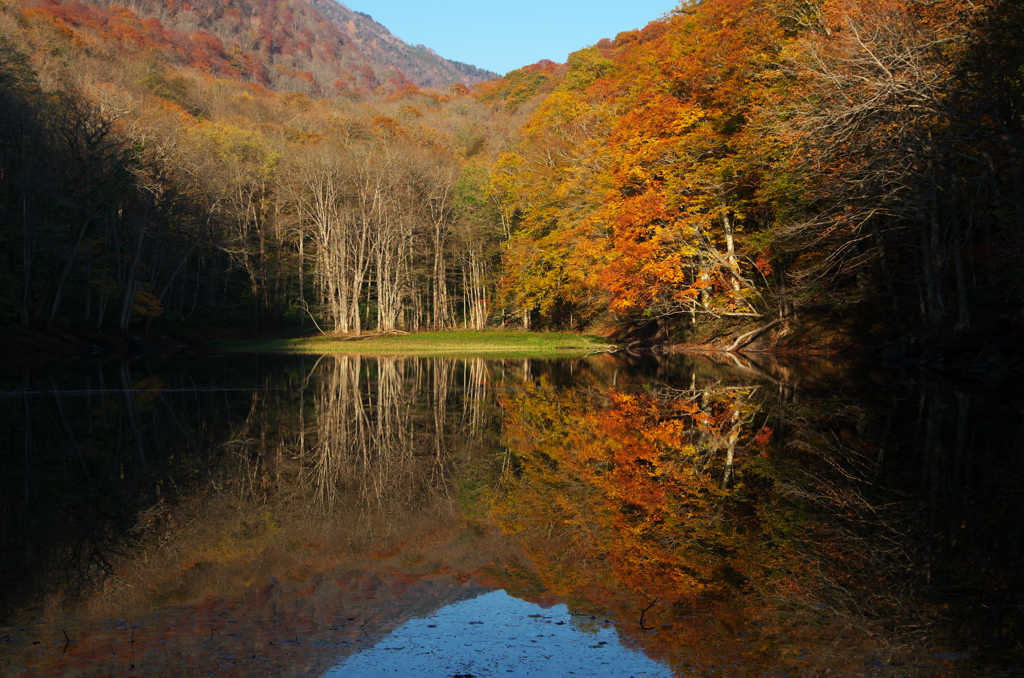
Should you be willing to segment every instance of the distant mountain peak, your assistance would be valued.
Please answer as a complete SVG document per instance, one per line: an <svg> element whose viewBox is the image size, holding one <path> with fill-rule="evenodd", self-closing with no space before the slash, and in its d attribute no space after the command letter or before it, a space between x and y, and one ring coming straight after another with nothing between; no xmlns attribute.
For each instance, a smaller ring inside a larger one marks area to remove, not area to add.
<svg viewBox="0 0 1024 678"><path fill-rule="evenodd" d="M407 44L366 13L354 10L335 0L309 0L312 4L343 29L361 51L376 62L398 70L410 81L418 86L441 88L460 83L469 86L500 77L500 74L460 62L447 59L441 56L433 49L421 44L415 46Z"/></svg>

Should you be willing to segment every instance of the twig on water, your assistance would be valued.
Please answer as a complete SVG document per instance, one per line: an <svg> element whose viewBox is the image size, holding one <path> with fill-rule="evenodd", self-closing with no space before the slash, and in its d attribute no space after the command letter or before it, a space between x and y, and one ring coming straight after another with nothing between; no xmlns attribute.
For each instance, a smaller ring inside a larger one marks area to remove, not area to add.
<svg viewBox="0 0 1024 678"><path fill-rule="evenodd" d="M655 627L645 627L645 618L646 612L650 610L658 601L660 599L655 598L648 606L642 609L640 614L639 625L642 630L655 630Z"/></svg>

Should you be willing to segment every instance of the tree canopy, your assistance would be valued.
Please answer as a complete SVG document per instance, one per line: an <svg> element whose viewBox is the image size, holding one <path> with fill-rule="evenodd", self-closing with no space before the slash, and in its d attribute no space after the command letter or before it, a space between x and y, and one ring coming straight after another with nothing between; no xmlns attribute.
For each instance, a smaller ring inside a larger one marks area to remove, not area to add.
<svg viewBox="0 0 1024 678"><path fill-rule="evenodd" d="M850 324L884 308L895 325L962 329L1023 308L1019 279L1021 195L1021 41L1019 8L1004 1L710 0L684 3L664 18L575 52L564 65L543 61L473 88L419 89L398 71L355 64L329 20L313 32L314 5L256 6L248 24L233 3L211 3L192 31L183 30L195 9L17 0L4 6L0 58L2 247L6 282L0 313L5 323L113 330L212 321L267 328L308 327L344 333L466 326L586 327L680 339L708 324L791 323L824 309L833 322Z"/></svg>

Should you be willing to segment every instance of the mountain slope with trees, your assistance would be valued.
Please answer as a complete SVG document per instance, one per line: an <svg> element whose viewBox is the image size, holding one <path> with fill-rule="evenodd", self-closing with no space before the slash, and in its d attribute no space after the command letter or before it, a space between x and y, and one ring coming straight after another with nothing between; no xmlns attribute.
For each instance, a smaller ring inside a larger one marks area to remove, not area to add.
<svg viewBox="0 0 1024 678"><path fill-rule="evenodd" d="M418 86L441 88L459 83L469 86L496 78L500 74L461 62L445 59L424 45L411 46L399 39L365 13L351 10L345 5L334 0L311 0L311 4L322 12L324 16L340 27L356 47L376 63L385 64L397 69Z"/></svg>
<svg viewBox="0 0 1024 678"><path fill-rule="evenodd" d="M468 85L495 78L498 74L446 59L421 46L409 46L364 13L355 12L333 0L296 0L286 3L210 0L195 3L140 0L126 6L107 0L87 3L52 0L31 0L30 6L52 16L87 40L121 50L121 58L134 59L129 53L141 50L152 58L226 77L235 77L275 89L301 92L314 96L333 96L346 92L372 93L381 86L390 91L402 85L443 88L457 83Z"/></svg>
<svg viewBox="0 0 1024 678"><path fill-rule="evenodd" d="M574 53L564 65L544 61L472 87L419 88L441 71L415 71L373 20L323 0L262 5L115 5L16 0L0 9L1 200L4 290L0 321L30 328L87 328L94 333L165 332L210 323L277 331L314 328L336 333L498 326L601 329L635 341L678 342L731 334L727 349L816 325L865 341L954 332L1020 334L1024 297L1021 236L1022 18L1016 4L1007 1L709 0L684 4L662 19Z"/></svg>
<svg viewBox="0 0 1024 678"><path fill-rule="evenodd" d="M114 6L10 3L2 11L2 186L4 272L11 291L0 308L4 322L39 328L86 328L93 332L136 332L211 320L250 329L315 324L344 331L412 325L453 326L458 309L450 289L465 279L478 299L484 296L485 254L469 239L456 239L455 231L487 227L459 220L456 204L473 178L461 179L463 166L483 163L488 151L500 149L510 134L507 116L496 120L459 85L456 92L421 89L397 75L370 91L359 84L376 82L368 65L353 87L336 87L334 99L314 99L293 72L303 64L288 60L287 41L273 39L282 51L241 52L234 62L220 39L202 30L187 34Z"/></svg>

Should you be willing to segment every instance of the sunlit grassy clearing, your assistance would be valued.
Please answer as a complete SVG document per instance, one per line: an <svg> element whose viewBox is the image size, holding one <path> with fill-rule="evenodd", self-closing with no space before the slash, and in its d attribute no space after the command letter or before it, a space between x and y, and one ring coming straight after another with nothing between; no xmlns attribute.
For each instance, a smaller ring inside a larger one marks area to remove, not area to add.
<svg viewBox="0 0 1024 678"><path fill-rule="evenodd" d="M565 333L549 333L518 331L487 331L460 330L440 332L429 332L360 339L323 336L292 339L237 341L221 342L222 347L238 351L370 354L375 355L400 355L405 354L428 355L576 355L608 350L613 347L596 336Z"/></svg>

